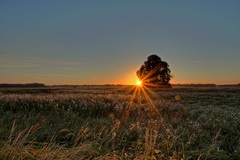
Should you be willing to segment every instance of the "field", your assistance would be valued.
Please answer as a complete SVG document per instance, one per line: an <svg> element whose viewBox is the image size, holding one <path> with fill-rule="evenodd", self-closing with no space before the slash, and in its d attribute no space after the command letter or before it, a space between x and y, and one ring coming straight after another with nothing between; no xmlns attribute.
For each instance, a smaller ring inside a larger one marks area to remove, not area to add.
<svg viewBox="0 0 240 160"><path fill-rule="evenodd" d="M240 87L231 88L218 87L206 88L184 88L176 87L169 89L147 89L143 90L139 87L131 86L82 86L73 88L52 88L14 89L0 89L0 159L115 159L220 159L240 159Z"/></svg>

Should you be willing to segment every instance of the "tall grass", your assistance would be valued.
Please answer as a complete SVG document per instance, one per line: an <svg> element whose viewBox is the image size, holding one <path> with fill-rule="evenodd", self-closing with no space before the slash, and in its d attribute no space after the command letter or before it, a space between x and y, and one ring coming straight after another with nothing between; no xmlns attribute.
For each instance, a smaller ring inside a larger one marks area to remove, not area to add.
<svg viewBox="0 0 240 160"><path fill-rule="evenodd" d="M150 104L143 94L139 94L134 98L132 98L132 92L122 89L112 90L95 89L78 89L55 91L46 94L38 93L0 93L0 159L240 159L240 132L238 128L240 125L240 109L239 104L240 94L234 90L207 90L197 89L193 90L179 89L155 90L155 95L148 93L159 113L152 112ZM125 109L129 109L127 118L122 119Z"/></svg>

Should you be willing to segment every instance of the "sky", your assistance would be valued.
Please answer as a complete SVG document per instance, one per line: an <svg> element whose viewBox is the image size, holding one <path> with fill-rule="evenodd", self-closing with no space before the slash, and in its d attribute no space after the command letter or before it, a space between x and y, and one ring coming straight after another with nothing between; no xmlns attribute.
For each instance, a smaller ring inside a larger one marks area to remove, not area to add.
<svg viewBox="0 0 240 160"><path fill-rule="evenodd" d="M129 1L117 0L78 0L43 0L39 1L27 0L0 0L0 83L44 83L49 85L56 84L135 84L137 80L136 72L147 59L149 55L155 54L168 63L173 77L170 83L202 83L231 84L240 83L240 12L240 0L213 0L209 1L175 0L165 1L149 0L133 0Z"/></svg>

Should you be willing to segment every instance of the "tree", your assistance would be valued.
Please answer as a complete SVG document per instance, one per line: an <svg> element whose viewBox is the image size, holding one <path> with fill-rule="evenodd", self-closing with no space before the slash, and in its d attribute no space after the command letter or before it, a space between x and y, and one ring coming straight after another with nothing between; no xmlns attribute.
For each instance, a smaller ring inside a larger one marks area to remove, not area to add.
<svg viewBox="0 0 240 160"><path fill-rule="evenodd" d="M156 87L160 86L169 87L171 86L169 82L171 80L172 76L170 75L171 71L167 62L163 61L162 61L160 57L156 55L150 55L148 58L136 73L138 77L142 82L144 84L150 86Z"/></svg>

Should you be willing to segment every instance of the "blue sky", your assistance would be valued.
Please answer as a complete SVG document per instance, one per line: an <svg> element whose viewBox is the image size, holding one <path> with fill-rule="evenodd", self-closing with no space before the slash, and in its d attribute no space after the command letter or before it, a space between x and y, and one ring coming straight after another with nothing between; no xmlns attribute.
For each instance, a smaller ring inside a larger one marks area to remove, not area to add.
<svg viewBox="0 0 240 160"><path fill-rule="evenodd" d="M91 1L44 0L40 1L23 0L19 1L7 0L0 0L0 83L23 83L40 82L48 84L104 84L109 83L134 84L137 79L136 72L150 54L156 54L169 63L173 78L170 83L240 83L240 28L240 1L236 0L189 1L185 0L159 1L136 0L128 1L113 0Z"/></svg>

